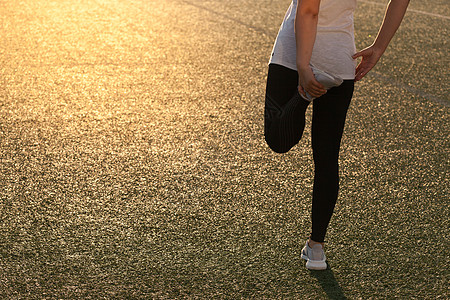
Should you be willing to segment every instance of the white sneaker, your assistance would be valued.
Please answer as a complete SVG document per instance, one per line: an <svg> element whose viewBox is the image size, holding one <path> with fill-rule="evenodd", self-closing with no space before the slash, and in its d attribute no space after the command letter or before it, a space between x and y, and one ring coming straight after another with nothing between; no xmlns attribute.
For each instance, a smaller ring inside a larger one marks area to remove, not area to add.
<svg viewBox="0 0 450 300"><path fill-rule="evenodd" d="M327 269L326 256L325 256L323 248L321 244L316 244L311 248L309 245L307 241L306 244L301 253L301 258L306 260L306 268L312 270L323 270Z"/></svg>
<svg viewBox="0 0 450 300"><path fill-rule="evenodd" d="M320 83L328 90L333 87L339 86L343 83L343 79L337 76L335 76L319 69L318 69L311 65L312 70L316 80ZM308 101L311 101L315 98L309 94L305 92L306 96L301 95L304 99Z"/></svg>

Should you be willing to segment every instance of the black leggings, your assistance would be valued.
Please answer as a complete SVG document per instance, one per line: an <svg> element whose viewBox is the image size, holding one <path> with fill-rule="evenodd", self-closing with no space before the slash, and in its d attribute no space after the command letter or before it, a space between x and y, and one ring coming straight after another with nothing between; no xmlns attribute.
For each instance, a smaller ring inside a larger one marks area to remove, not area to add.
<svg viewBox="0 0 450 300"><path fill-rule="evenodd" d="M347 111L352 97L354 85L354 80L344 80L343 84L329 90L325 95L313 100L312 135L312 146L315 171L313 192L312 211L312 226L311 239L322 243L337 200L339 186L338 161L341 138L343 133ZM298 72L276 64L270 64L267 81L265 116L265 134L268 145L276 152L287 152L290 148L283 145L281 140L274 137L273 129L279 125L272 120L273 107L277 107L280 112L295 98L296 104L291 110L292 125L296 132L295 143L301 138L305 123L305 112L310 102L299 97L297 88L298 84ZM284 132L279 127L277 132Z"/></svg>

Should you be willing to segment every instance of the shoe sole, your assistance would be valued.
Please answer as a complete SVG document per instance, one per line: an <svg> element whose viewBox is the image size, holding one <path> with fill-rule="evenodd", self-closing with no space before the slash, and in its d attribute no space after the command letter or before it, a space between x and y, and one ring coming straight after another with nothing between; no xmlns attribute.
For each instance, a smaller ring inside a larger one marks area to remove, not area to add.
<svg viewBox="0 0 450 300"><path fill-rule="evenodd" d="M343 83L343 79L339 77L329 74L312 66L311 67L314 75L317 81L320 83L328 90L333 87L339 86ZM311 102L311 101L315 99L315 98L307 93L305 93L306 96L302 95L300 96L304 99Z"/></svg>
<svg viewBox="0 0 450 300"><path fill-rule="evenodd" d="M309 260L309 259L306 255L302 254L301 253L301 258L305 260L306 260L306 268L310 270L326 270L327 268L327 263L324 261L315 261Z"/></svg>
<svg viewBox="0 0 450 300"><path fill-rule="evenodd" d="M318 82L325 86L326 89L329 89L333 87L341 85L343 83L343 79L337 76L335 76L312 66L312 70L315 77Z"/></svg>

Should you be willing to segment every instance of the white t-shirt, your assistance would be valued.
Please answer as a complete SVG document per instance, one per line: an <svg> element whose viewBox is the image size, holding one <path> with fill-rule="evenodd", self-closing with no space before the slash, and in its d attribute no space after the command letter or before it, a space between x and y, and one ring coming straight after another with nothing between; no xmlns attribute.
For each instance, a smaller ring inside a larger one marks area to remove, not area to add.
<svg viewBox="0 0 450 300"><path fill-rule="evenodd" d="M353 13L356 8L356 0L321 0L318 21L316 38L310 63L317 68L329 73L340 77L344 79L354 79L355 75L356 61L351 57L356 51L354 39ZM293 0L287 11L274 45L271 58L269 63L278 64L297 71L296 60L296 41L294 29L294 25L297 5L297 0Z"/></svg>

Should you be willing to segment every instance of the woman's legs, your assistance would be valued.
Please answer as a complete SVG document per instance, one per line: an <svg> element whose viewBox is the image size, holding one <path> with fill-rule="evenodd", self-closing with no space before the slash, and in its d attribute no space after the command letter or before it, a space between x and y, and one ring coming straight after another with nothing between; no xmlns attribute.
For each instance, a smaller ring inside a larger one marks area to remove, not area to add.
<svg viewBox="0 0 450 300"><path fill-rule="evenodd" d="M338 162L340 143L345 123L346 114L352 97L354 84L353 80L346 80L341 86L331 89L323 96L313 101L312 142L315 170L312 211L312 227L311 240L318 242L323 242L325 237L327 227L332 215L337 198L339 185L338 172ZM305 125L305 112L310 102L306 101L298 95L298 72L276 64L270 64L267 81L265 111L265 135L268 145L276 152L285 153L301 139ZM295 132L295 136L290 134L286 135L286 124L291 125L289 129ZM286 107L293 103L295 104L286 118Z"/></svg>
<svg viewBox="0 0 450 300"><path fill-rule="evenodd" d="M312 140L313 155L315 168L315 172L313 192L312 215L312 228L311 239L316 242L323 242L325 237L327 227L332 215L338 195L339 184L338 165L338 161L341 138L343 133L347 111L350 103L353 92L354 84L353 80L345 80L341 86L330 89L325 95L313 101Z"/></svg>

